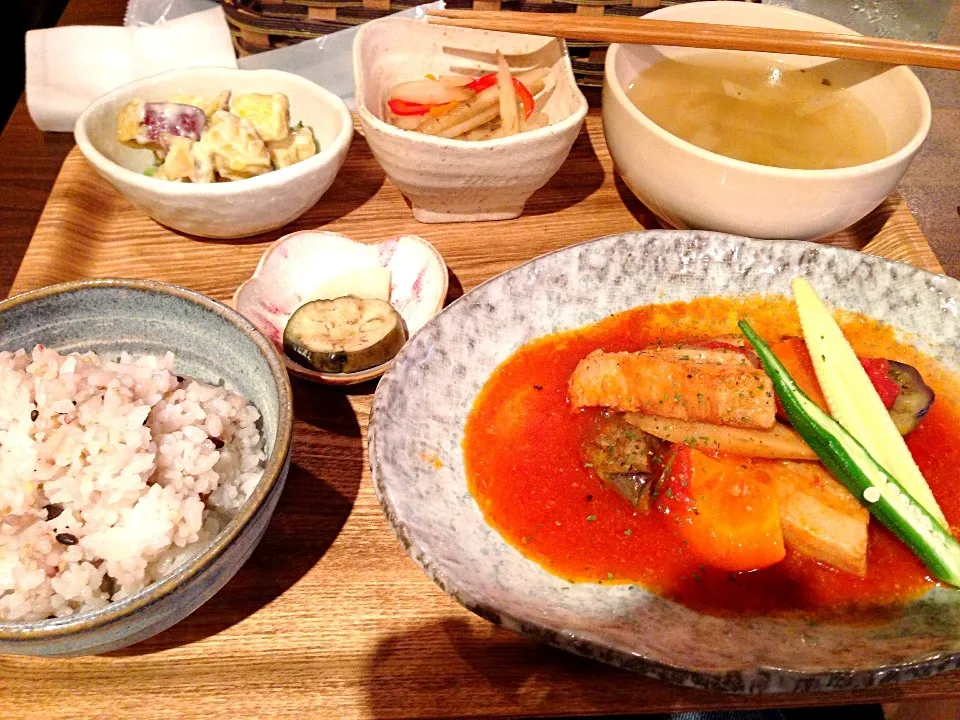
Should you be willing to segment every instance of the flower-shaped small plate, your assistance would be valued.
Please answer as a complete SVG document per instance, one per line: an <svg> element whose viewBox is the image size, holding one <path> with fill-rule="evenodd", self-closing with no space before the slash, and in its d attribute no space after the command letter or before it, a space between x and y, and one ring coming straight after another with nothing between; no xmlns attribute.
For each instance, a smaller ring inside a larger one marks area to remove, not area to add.
<svg viewBox="0 0 960 720"><path fill-rule="evenodd" d="M233 297L233 306L249 320L283 353L283 331L290 316L316 287L347 273L373 267L385 267L391 271L390 303L402 317L411 337L442 308L448 287L447 269L443 258L433 245L418 236L407 235L372 244L358 242L338 233L322 231L299 231L280 238L265 251L252 277L239 287ZM392 361L355 373L324 373L307 368L284 356L288 371L293 375L317 382L338 385L357 384L380 376L390 367Z"/></svg>

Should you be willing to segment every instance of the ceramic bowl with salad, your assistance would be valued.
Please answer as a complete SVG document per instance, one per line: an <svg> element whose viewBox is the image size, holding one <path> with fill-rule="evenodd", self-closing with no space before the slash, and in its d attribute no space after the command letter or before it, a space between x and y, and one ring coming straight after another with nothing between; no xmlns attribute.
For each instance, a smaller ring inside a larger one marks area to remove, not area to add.
<svg viewBox="0 0 960 720"><path fill-rule="evenodd" d="M194 68L168 72L127 85L96 100L79 118L74 131L79 148L98 173L130 201L160 223L185 233L216 238L243 237L278 228L297 218L316 203L333 182L345 158L353 133L352 117L342 100L323 88L296 75L274 70L247 71L223 68Z"/></svg>

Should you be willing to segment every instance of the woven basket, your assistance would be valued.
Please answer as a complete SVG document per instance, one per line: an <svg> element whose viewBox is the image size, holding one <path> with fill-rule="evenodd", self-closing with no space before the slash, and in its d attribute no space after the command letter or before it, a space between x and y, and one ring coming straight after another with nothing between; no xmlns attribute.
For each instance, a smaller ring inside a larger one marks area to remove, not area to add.
<svg viewBox="0 0 960 720"><path fill-rule="evenodd" d="M221 0L231 27L234 44L239 55L247 55L293 44L361 24L421 4L425 0ZM534 12L574 13L587 16L612 15L639 17L660 7L696 0L447 0L446 7L454 9L503 10ZM581 41L567 41L578 84L585 87L602 85L604 60L607 44Z"/></svg>

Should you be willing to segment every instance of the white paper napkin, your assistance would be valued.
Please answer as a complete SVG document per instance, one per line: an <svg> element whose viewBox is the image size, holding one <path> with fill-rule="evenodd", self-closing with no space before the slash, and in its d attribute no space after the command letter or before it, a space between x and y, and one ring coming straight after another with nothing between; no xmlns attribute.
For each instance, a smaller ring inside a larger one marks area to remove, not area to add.
<svg viewBox="0 0 960 720"><path fill-rule="evenodd" d="M342 98L351 110L355 109L352 55L352 45L360 25L286 47L246 56L238 59L238 66L242 69L275 69L297 74L320 85ZM210 6L214 0L129 0L124 25L138 27L172 22L170 18L180 18ZM436 0L427 4L416 6L396 13L395 17L408 17L426 21L426 10L445 8L445 0Z"/></svg>
<svg viewBox="0 0 960 720"><path fill-rule="evenodd" d="M239 67L243 69L279 69L299 75L318 84L342 98L350 110L355 110L354 84L352 50L353 42L361 27L360 25L286 47L246 56L239 59ZM395 13L390 17L406 17L426 21L426 10L445 8L444 0L437 1L417 6Z"/></svg>
<svg viewBox="0 0 960 720"><path fill-rule="evenodd" d="M237 67L229 29L223 10L217 7L153 26L127 27L71 26L31 31L26 34L26 97L29 114L38 127L45 131L72 131L77 117L96 98L126 83L173 69L200 66Z"/></svg>

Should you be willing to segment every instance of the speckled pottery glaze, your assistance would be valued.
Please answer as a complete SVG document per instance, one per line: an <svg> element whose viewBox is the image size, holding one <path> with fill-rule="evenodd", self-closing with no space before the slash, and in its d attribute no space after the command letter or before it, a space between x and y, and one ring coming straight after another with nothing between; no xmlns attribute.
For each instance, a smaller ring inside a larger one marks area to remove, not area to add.
<svg viewBox="0 0 960 720"><path fill-rule="evenodd" d="M365 24L358 33L353 48L357 113L371 150L392 181L410 201L415 219L424 222L456 222L509 219L520 215L529 196L548 182L565 160L579 132L587 110L587 102L577 86L565 44L560 40L535 36L431 25L406 18L388 18ZM537 110L544 110L552 120L550 126L501 139L471 142L435 137L396 128L383 120L389 88L399 83L428 75L458 73L478 76L495 70L495 50L502 50L514 72L541 66L551 68L544 91L537 97Z"/></svg>
<svg viewBox="0 0 960 720"><path fill-rule="evenodd" d="M403 319L410 337L442 309L448 288L448 271L442 256L432 244L418 236L408 235L391 238L372 244L358 242L338 233L313 230L295 232L280 238L265 251L252 277L238 287L233 298L233 307L250 320L279 350L290 373L307 380L334 385L353 385L379 377L389 368L393 360L365 370L349 373L323 373L303 366L287 357L283 349L283 331L291 315L321 284L353 271L374 267L384 267L391 271L390 303Z"/></svg>
<svg viewBox="0 0 960 720"><path fill-rule="evenodd" d="M789 294L792 277L807 276L827 302L889 322L911 336L910 342L954 370L960 369L960 282L870 255L797 242L772 243L701 231L656 231L612 235L539 257L483 284L448 307L407 344L377 388L370 425L369 452L374 486L387 518L411 557L443 590L481 617L555 646L677 684L737 693L798 692L860 688L930 675L960 666L960 592L937 588L888 621L863 627L785 617L722 618L702 615L633 585L571 584L526 559L486 523L466 484L461 446L465 420L477 394L495 368L525 342L553 332L578 328L634 306L735 294Z"/></svg>
<svg viewBox="0 0 960 720"><path fill-rule="evenodd" d="M93 351L100 353L175 354L177 372L217 384L222 383L248 397L261 413L267 458L264 476L241 510L211 544L167 577L106 608L65 618L23 623L0 623L0 653L69 656L107 652L144 640L179 622L213 596L238 571L260 541L282 491L289 464L292 430L292 401L289 383L282 361L270 343L243 317L221 304L198 293L163 283L139 280L98 280L61 284L22 294L0 303L0 350L28 349L39 342L60 352Z"/></svg>
<svg viewBox="0 0 960 720"><path fill-rule="evenodd" d="M213 238L242 238L284 226L310 209L331 186L344 161L353 136L353 118L342 99L309 80L279 70L243 70L210 67L174 70L130 83L97 99L79 116L74 131L79 150L100 176L112 184L125 198L157 222L184 233ZM321 150L314 156L288 167L239 181L198 184L163 181L144 176L143 171L153 163L152 153L145 149L131 148L116 141L117 113L130 99L162 100L174 94L213 96L226 89L236 93L285 93L289 100L292 123L302 122L312 129Z"/></svg>

